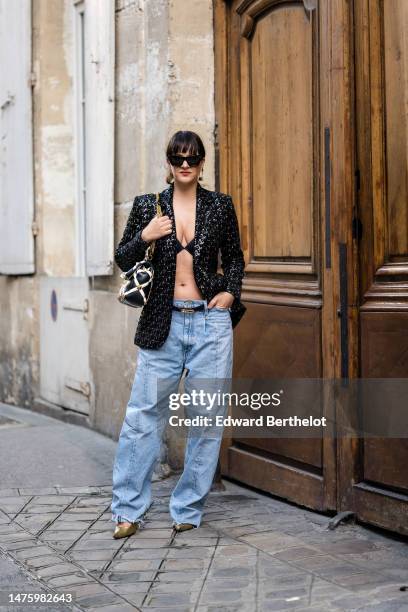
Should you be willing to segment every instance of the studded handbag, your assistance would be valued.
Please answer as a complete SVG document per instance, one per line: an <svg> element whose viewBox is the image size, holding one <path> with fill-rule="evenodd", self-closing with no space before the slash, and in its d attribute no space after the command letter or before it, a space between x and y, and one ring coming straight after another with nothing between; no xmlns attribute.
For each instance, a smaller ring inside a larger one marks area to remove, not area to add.
<svg viewBox="0 0 408 612"><path fill-rule="evenodd" d="M138 262L130 269L126 272L122 272L120 276L124 281L121 286L117 297L120 302L129 306L136 308L143 308L147 302L151 292L154 276L154 268L152 263L152 259L155 247L155 240L148 247L145 252L145 256L143 260ZM156 194L156 216L162 216L159 193Z"/></svg>

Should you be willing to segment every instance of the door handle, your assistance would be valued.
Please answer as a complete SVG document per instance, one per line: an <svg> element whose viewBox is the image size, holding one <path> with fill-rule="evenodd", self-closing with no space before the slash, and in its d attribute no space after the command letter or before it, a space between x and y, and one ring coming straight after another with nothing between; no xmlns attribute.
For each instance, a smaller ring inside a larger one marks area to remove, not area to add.
<svg viewBox="0 0 408 612"><path fill-rule="evenodd" d="M325 191L325 265L326 269L331 269L331 211L330 207L331 193L331 169L330 146L330 127L326 126L324 132L324 169Z"/></svg>

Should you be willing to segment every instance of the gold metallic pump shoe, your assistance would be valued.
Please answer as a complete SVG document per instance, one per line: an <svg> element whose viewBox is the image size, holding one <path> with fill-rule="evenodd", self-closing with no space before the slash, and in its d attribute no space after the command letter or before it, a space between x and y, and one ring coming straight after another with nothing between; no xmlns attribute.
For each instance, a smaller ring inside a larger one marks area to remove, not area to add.
<svg viewBox="0 0 408 612"><path fill-rule="evenodd" d="M117 524L113 534L113 538L117 539L124 538L130 536L134 534L139 530L140 526L138 522L134 523L124 524Z"/></svg>
<svg viewBox="0 0 408 612"><path fill-rule="evenodd" d="M173 527L174 531L179 532L181 532L189 530L196 528L196 526L192 524L187 523L183 523L181 524L177 524L173 525Z"/></svg>

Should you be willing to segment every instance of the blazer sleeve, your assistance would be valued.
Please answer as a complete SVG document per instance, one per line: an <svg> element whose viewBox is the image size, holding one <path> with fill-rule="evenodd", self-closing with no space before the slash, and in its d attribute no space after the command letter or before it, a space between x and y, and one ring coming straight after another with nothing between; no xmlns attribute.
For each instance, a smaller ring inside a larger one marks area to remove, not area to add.
<svg viewBox="0 0 408 612"><path fill-rule="evenodd" d="M245 263L244 256L241 248L238 222L235 210L231 196L227 196L224 210L223 211L224 216L223 235L220 249L221 253L221 266L227 282L225 290L233 294L235 298L239 300L241 294L242 280L244 275Z"/></svg>
<svg viewBox="0 0 408 612"><path fill-rule="evenodd" d="M114 258L116 263L122 271L126 272L133 267L136 263L144 258L145 252L150 243L146 242L140 237L146 223L142 224L142 220L141 209L142 203L139 196L136 196L130 213L127 222L123 235L115 251Z"/></svg>

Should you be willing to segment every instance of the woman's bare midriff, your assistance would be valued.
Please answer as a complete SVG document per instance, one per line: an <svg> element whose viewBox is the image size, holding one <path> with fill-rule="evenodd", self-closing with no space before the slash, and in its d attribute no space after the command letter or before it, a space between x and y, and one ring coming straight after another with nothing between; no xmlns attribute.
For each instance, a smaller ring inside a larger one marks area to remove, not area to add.
<svg viewBox="0 0 408 612"><path fill-rule="evenodd" d="M187 251L183 250L177 254L176 267L176 272L174 294L174 299L187 300L200 300L204 299L200 290L195 281L193 269L193 256Z"/></svg>

